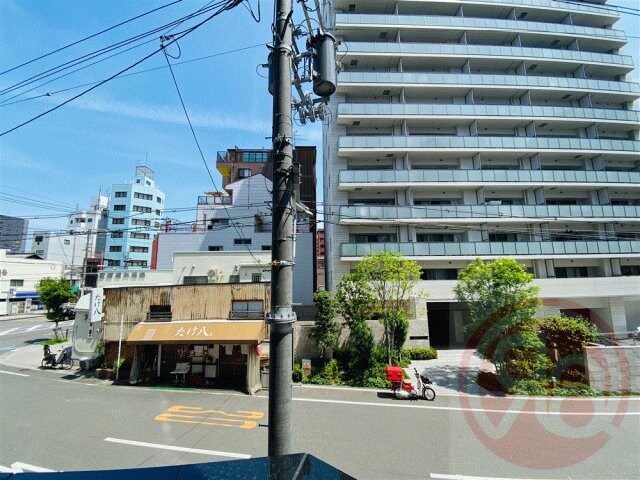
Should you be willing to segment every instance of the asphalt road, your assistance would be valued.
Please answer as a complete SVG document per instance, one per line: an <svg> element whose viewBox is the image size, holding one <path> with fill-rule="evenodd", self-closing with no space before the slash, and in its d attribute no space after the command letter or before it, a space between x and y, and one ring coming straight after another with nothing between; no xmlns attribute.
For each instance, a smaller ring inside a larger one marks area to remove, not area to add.
<svg viewBox="0 0 640 480"><path fill-rule="evenodd" d="M296 451L309 452L360 479L394 479L487 477L565 479L640 478L640 399L618 398L563 400L453 396L439 395L435 402L394 400L386 391L293 387L293 444ZM108 469L207 462L267 455L267 397L212 390L163 389L114 385L61 370L20 369L1 364L3 354L0 350L0 468L24 464L58 471ZM7 322L0 322L0 347L12 343L20 345L42 336L40 331L6 333Z"/></svg>

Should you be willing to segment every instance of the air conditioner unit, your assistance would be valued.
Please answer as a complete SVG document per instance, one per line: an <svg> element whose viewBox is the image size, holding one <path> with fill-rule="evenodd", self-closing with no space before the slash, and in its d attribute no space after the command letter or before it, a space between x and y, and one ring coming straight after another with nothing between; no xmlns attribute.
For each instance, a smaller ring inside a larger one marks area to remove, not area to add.
<svg viewBox="0 0 640 480"><path fill-rule="evenodd" d="M212 281L216 281L219 279L220 275L220 273L218 269L209 269L207 273L210 280Z"/></svg>

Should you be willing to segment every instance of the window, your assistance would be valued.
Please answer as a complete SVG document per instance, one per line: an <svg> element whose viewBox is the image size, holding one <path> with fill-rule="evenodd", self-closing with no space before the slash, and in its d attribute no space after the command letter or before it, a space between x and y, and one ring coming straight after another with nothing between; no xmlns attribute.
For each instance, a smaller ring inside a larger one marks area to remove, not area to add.
<svg viewBox="0 0 640 480"><path fill-rule="evenodd" d="M136 267L147 267L148 262L145 260L130 260L127 262L129 266Z"/></svg>
<svg viewBox="0 0 640 480"><path fill-rule="evenodd" d="M396 242L397 240L396 234L390 233L392 234L354 234L354 243L383 243Z"/></svg>
<svg viewBox="0 0 640 480"><path fill-rule="evenodd" d="M517 236L517 234L513 233L489 233L489 241L494 242L514 242L518 241Z"/></svg>
<svg viewBox="0 0 640 480"><path fill-rule="evenodd" d="M208 282L208 277L206 276L184 276L183 283L185 285L207 284Z"/></svg>
<svg viewBox="0 0 640 480"><path fill-rule="evenodd" d="M209 245L208 247L208 251L222 251L223 249L223 247L218 245Z"/></svg>
<svg viewBox="0 0 640 480"><path fill-rule="evenodd" d="M121 206L120 204L116 205L114 203L113 210L116 211L125 211L126 209L126 205L122 204Z"/></svg>
<svg viewBox="0 0 640 480"><path fill-rule="evenodd" d="M132 209L132 210L136 212L147 213L151 213L152 211L153 210L149 207L142 206L138 205L134 205Z"/></svg>
<svg viewBox="0 0 640 480"><path fill-rule="evenodd" d="M161 215L161 211L157 209L156 208L155 212L157 216L160 216Z"/></svg>
<svg viewBox="0 0 640 480"><path fill-rule="evenodd" d="M582 278L590 276L589 267L555 267L555 273L557 278Z"/></svg>
<svg viewBox="0 0 640 480"><path fill-rule="evenodd" d="M421 273L421 280L457 280L457 269L423 269Z"/></svg>
<svg viewBox="0 0 640 480"><path fill-rule="evenodd" d="M156 197L156 202L161 204L162 202L162 201L161 197Z"/></svg>
<svg viewBox="0 0 640 480"><path fill-rule="evenodd" d="M110 252L121 252L122 250L122 246L110 246L109 249Z"/></svg>
<svg viewBox="0 0 640 480"><path fill-rule="evenodd" d="M133 219L132 222L133 225L144 226L149 226L151 225L151 221L149 220Z"/></svg>
<svg viewBox="0 0 640 480"><path fill-rule="evenodd" d="M234 245L250 245L251 243L251 239L249 238L237 238L235 239L234 240Z"/></svg>
<svg viewBox="0 0 640 480"><path fill-rule="evenodd" d="M76 218L76 223L85 223L85 218Z"/></svg>
<svg viewBox="0 0 640 480"><path fill-rule="evenodd" d="M134 192L134 198L146 200L150 200L149 201L153 200L153 195L141 193L142 192Z"/></svg>
<svg viewBox="0 0 640 480"><path fill-rule="evenodd" d="M125 191L121 191L119 192L115 192L115 197L118 198L126 198L127 196L127 192Z"/></svg>
<svg viewBox="0 0 640 480"><path fill-rule="evenodd" d="M107 260L107 266L120 266L121 264L120 260ZM110 278L111 274L107 274L107 278Z"/></svg>
<svg viewBox="0 0 640 480"><path fill-rule="evenodd" d="M11 279L9 283L9 286L12 287L22 287L24 284L24 280L22 279Z"/></svg>
<svg viewBox="0 0 640 480"><path fill-rule="evenodd" d="M112 224L124 224L124 218L113 218L112 220Z"/></svg>
<svg viewBox="0 0 640 480"><path fill-rule="evenodd" d="M240 168L238 171L238 178L247 178L251 176L251 169L245 168Z"/></svg>
<svg viewBox="0 0 640 480"><path fill-rule="evenodd" d="M115 231L117 232L112 232L110 236L112 238L122 238L124 237L124 233L121 231Z"/></svg>
<svg viewBox="0 0 640 480"><path fill-rule="evenodd" d="M137 253L148 253L148 247L138 246L131 246L129 250L130 252Z"/></svg>
<svg viewBox="0 0 640 480"><path fill-rule="evenodd" d="M264 314L263 305L263 301L259 300L253 301L233 301L232 306L232 310L231 314L232 318L263 318Z"/></svg>
<svg viewBox="0 0 640 480"><path fill-rule="evenodd" d="M44 254L44 250L36 250L35 253L40 256L43 256Z"/></svg>
<svg viewBox="0 0 640 480"><path fill-rule="evenodd" d="M132 232L130 235L131 238L138 239L149 239L150 237L150 235L146 233Z"/></svg>
<svg viewBox="0 0 640 480"><path fill-rule="evenodd" d="M88 223L92 223L93 219L92 218L88 218L87 221Z"/></svg>
<svg viewBox="0 0 640 480"><path fill-rule="evenodd" d="M41 235L36 235L34 241L37 243L39 243L43 241L43 236Z"/></svg>
<svg viewBox="0 0 640 480"><path fill-rule="evenodd" d="M272 246L270 245L262 245L261 248L261 250L266 251L270 251Z"/></svg>
<svg viewBox="0 0 640 480"><path fill-rule="evenodd" d="M69 239L65 239L64 241L64 245L70 245L70 243L71 243Z"/></svg>
<svg viewBox="0 0 640 480"><path fill-rule="evenodd" d="M156 321L171 321L172 317L171 305L150 305L148 315L146 319Z"/></svg>
<svg viewBox="0 0 640 480"><path fill-rule="evenodd" d="M254 283L258 283L262 281L262 275L259 273L253 273L252 276L252 282Z"/></svg>
<svg viewBox="0 0 640 480"><path fill-rule="evenodd" d="M417 242L446 242L448 243L456 241L455 236L452 234L429 233L427 234L417 234Z"/></svg>
<svg viewBox="0 0 640 480"><path fill-rule="evenodd" d="M628 265L624 266L621 266L621 274L624 276L640 276L640 265Z"/></svg>

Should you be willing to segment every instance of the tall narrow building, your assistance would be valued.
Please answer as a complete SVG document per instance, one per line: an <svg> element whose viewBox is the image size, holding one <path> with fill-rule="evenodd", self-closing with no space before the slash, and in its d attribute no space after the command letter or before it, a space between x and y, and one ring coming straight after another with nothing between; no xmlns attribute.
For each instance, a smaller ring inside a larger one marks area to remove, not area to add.
<svg viewBox="0 0 640 480"><path fill-rule="evenodd" d="M146 166L136 166L135 175L132 182L112 185L109 207L108 233L104 258L105 268L148 269L151 264L151 248L154 237L160 230L165 200L164 192L155 186L155 175L153 170Z"/></svg>
<svg viewBox="0 0 640 480"><path fill-rule="evenodd" d="M614 26L621 17L603 1L507 0L332 0L325 7L327 20L341 44L337 55L342 64L337 93L331 97L332 122L324 129L324 189L327 287L331 289L367 253L396 250L423 266L421 288L430 294L427 303L430 343L439 346L464 343L463 322L465 314L454 300L453 289L458 272L474 259L515 258L535 274L545 308L540 314L559 312L588 317L602 330L622 337L640 324L640 116L633 104L640 96L640 86L630 81L633 58L624 54L625 34Z"/></svg>

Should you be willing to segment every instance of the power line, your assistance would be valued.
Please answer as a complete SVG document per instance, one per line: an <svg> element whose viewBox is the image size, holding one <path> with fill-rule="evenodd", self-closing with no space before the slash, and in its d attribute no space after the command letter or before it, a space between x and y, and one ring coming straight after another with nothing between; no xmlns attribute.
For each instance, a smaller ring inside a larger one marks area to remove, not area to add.
<svg viewBox="0 0 640 480"><path fill-rule="evenodd" d="M191 33L224 11L232 9L244 0L227 0L226 4L204 20L192 27L176 35L172 35L167 44L155 50L141 59L104 80L50 109L37 115L26 121L19 124L4 132L0 133L0 137L12 132L50 113L93 90L135 67L154 56L168 46L176 42L180 39Z"/></svg>
<svg viewBox="0 0 640 480"><path fill-rule="evenodd" d="M177 0L156 8L121 22L117 24L90 35L44 54L18 65L0 72L0 76L15 70L56 53L95 37L138 19L155 12L180 2L183 0Z"/></svg>

